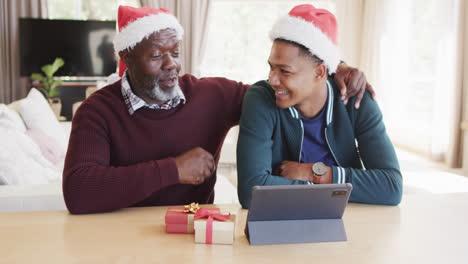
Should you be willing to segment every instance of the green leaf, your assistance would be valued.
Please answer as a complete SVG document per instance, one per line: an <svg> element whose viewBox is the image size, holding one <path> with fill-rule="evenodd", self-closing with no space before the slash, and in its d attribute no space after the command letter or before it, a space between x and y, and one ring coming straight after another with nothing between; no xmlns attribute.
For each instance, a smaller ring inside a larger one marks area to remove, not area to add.
<svg viewBox="0 0 468 264"><path fill-rule="evenodd" d="M43 66L41 69L46 75L46 76L50 78L54 75L56 71L64 65L64 60L61 58L56 58L52 64L48 64Z"/></svg>
<svg viewBox="0 0 468 264"><path fill-rule="evenodd" d="M43 71L48 78L51 78L52 77L54 73L53 71L52 64L49 64L42 66L41 70Z"/></svg>
<svg viewBox="0 0 468 264"><path fill-rule="evenodd" d="M56 86L52 87L49 91L49 97L58 97L59 95L59 91L54 87Z"/></svg>
<svg viewBox="0 0 468 264"><path fill-rule="evenodd" d="M40 73L33 73L30 78L35 81L41 81L41 82L45 80L46 79L45 76Z"/></svg>
<svg viewBox="0 0 468 264"><path fill-rule="evenodd" d="M53 64L54 66L57 70L64 65L64 60L62 58L58 57L59 58L56 58Z"/></svg>
<svg viewBox="0 0 468 264"><path fill-rule="evenodd" d="M59 85L63 82L56 80L52 80L54 81L50 82L49 92L50 92L56 88L58 84Z"/></svg>
<svg viewBox="0 0 468 264"><path fill-rule="evenodd" d="M64 65L64 60L61 58L56 58L52 64L48 64L41 67L41 70L44 72L45 76L40 73L33 73L30 78L35 81L39 81L42 83L42 87L37 87L46 98L51 97L58 96L59 94L58 89L57 91L56 86L62 83L62 82L58 80L54 80L53 76L58 69Z"/></svg>

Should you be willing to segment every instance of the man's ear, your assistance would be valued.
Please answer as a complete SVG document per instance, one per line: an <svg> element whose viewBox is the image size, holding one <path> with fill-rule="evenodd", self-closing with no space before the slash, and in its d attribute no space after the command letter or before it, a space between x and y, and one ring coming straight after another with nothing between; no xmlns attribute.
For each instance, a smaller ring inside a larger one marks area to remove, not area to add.
<svg viewBox="0 0 468 264"><path fill-rule="evenodd" d="M119 53L118 53L120 58L124 64L128 67L128 50L122 50L124 51L119 51Z"/></svg>
<svg viewBox="0 0 468 264"><path fill-rule="evenodd" d="M327 69L325 64L323 63L316 65L315 68L316 78L320 79L325 78L325 80L328 76L327 75Z"/></svg>

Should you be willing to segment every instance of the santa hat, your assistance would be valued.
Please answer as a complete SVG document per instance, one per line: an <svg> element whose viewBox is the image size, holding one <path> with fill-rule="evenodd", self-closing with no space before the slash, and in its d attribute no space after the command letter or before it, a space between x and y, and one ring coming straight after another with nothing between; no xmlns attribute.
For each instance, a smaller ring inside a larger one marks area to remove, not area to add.
<svg viewBox="0 0 468 264"><path fill-rule="evenodd" d="M159 8L159 9L147 7L136 8L128 6L119 6L117 23L119 32L115 35L113 43L115 52L117 53L128 48L132 48L144 39L148 37L152 34L164 29L174 29L178 40L181 40L184 32L182 27L176 18L165 8ZM119 75L122 76L126 68L125 64L120 59L119 64Z"/></svg>
<svg viewBox="0 0 468 264"><path fill-rule="evenodd" d="M324 9L318 9L309 4L303 4L295 7L285 16L277 20L269 34L271 41L279 38L295 42L304 46L314 55L323 60L328 69L330 75L335 72L340 60L339 50L337 44L337 24L336 19L332 13Z"/></svg>

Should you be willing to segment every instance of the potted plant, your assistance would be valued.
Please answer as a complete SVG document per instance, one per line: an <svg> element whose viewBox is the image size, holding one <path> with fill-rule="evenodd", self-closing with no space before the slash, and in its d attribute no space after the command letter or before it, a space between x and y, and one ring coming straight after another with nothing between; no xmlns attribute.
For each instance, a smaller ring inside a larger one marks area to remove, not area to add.
<svg viewBox="0 0 468 264"><path fill-rule="evenodd" d="M61 84L61 81L54 79L54 75L64 64L64 60L61 58L56 58L52 64L47 64L41 67L41 69L44 74L40 73L33 73L31 76L31 80L42 83L40 84L42 85L34 87L37 89L48 99L50 105L58 119L60 119L61 101L58 97L59 94L57 88L56 90L57 85Z"/></svg>

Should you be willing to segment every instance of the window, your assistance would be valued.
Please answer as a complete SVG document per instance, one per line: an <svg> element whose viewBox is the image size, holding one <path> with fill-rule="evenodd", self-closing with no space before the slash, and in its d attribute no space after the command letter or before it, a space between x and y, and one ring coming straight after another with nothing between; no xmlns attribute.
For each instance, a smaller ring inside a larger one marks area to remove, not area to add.
<svg viewBox="0 0 468 264"><path fill-rule="evenodd" d="M138 7L140 6L140 0L101 0L97 1L89 0L48 0L49 18L52 19L65 19L88 20L116 20L117 14L118 5L126 5Z"/></svg>
<svg viewBox="0 0 468 264"><path fill-rule="evenodd" d="M453 125L455 92L456 87L457 37L459 1L414 0L412 1L393 1L387 6L386 21L382 31L378 56L379 61L378 70L378 101L381 105L388 130L394 143L427 155L437 160L443 160L448 148Z"/></svg>
<svg viewBox="0 0 468 264"><path fill-rule="evenodd" d="M340 33L350 39L356 38L356 45L346 39L340 41L340 45L350 45L349 51L356 54L346 54L356 59L355 66L360 67L360 62L366 68L366 72L377 92L378 101L383 113L387 130L393 142L397 145L426 155L442 161L449 148L456 112L454 108L457 84L457 53L461 0L440 1L436 0L383 0L376 3L369 1L364 3L349 1L327 0L317 1L270 1L214 0L209 20L206 51L201 64L201 76L220 76L249 83L268 78L268 68L267 61L271 45L268 34L275 20L298 4L310 3L318 7L328 9L336 15L338 20L343 19L339 28L353 31ZM367 58L372 63L367 66L362 58ZM356 16L362 16L362 20L350 21ZM369 27L373 33L369 34Z"/></svg>
<svg viewBox="0 0 468 264"><path fill-rule="evenodd" d="M251 1L233 0L226 0L222 1L214 1L210 14L207 38L206 51L200 67L201 75L205 77L212 76L219 76L251 84L257 81L267 79L269 70L267 62L271 46L268 34L273 24L279 17L287 14L292 7L301 4L310 3L317 7L325 8L333 12L335 11L335 4L328 1L263 1L255 0Z"/></svg>

